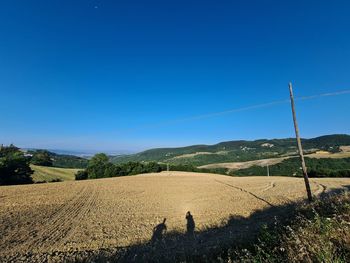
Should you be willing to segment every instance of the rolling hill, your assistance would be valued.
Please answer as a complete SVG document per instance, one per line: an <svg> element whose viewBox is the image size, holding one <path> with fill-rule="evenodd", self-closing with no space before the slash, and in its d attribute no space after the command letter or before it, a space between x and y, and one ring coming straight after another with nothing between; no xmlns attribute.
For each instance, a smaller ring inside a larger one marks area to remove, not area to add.
<svg viewBox="0 0 350 263"><path fill-rule="evenodd" d="M297 153L296 143L294 138L288 138L284 139L262 139L251 141L240 140L223 142L213 145L197 145L175 148L162 148L152 149L135 154L111 157L111 161L115 163L121 163L131 161L154 161L175 164L188 164L198 166L216 163L241 162L256 160L260 159L275 158L291 156L295 156ZM321 150L333 153L340 152L340 146L350 145L350 135L343 134L329 135L308 139L301 139L305 153L311 154Z"/></svg>
<svg viewBox="0 0 350 263"><path fill-rule="evenodd" d="M69 168L82 169L87 167L88 163L88 159L73 155L64 154L60 154L46 150L40 149L23 149L25 152L31 156L41 152L47 152L50 157L52 161L52 166L62 168Z"/></svg>

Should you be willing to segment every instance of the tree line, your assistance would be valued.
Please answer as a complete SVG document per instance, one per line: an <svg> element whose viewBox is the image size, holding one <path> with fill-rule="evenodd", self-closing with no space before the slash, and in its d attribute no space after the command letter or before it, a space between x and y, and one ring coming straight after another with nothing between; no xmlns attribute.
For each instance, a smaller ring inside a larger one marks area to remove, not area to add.
<svg viewBox="0 0 350 263"><path fill-rule="evenodd" d="M45 166L50 166L64 168L78 168L76 169L86 168L88 163L88 160L84 158L72 155L58 154L45 150L31 150L27 152L28 154L32 155L31 159L31 163L36 165Z"/></svg>
<svg viewBox="0 0 350 263"><path fill-rule="evenodd" d="M84 170L77 172L75 176L76 180L92 179L114 177L134 175L148 173L158 173L164 171L177 171L198 172L213 173L226 174L227 169L203 169L199 168L189 165L169 165L162 163L152 162L132 162L132 161L120 164L115 164L111 163L107 155L103 153L97 154L89 160L88 167Z"/></svg>
<svg viewBox="0 0 350 263"><path fill-rule="evenodd" d="M75 176L76 180L104 178L111 177L125 176L148 173L155 173L168 170L173 171L202 172L207 173L227 174L237 176L247 176L251 175L262 176L266 175L266 167L255 166L229 173L226 168L208 169L198 168L194 166L186 164L172 164L168 165L164 163L150 162L128 162L114 165L106 154L100 153L87 160L86 169L79 171ZM18 148L12 144L8 146L0 145L0 185L23 184L33 183L32 177L33 171L30 166L31 163L36 165L53 166L53 160L48 151L38 151L32 156L28 156ZM321 159L306 158L306 163L310 177L350 177L350 158L336 159L327 158ZM282 176L303 176L300 167L300 163L298 158L290 158L278 164L270 166L270 174Z"/></svg>

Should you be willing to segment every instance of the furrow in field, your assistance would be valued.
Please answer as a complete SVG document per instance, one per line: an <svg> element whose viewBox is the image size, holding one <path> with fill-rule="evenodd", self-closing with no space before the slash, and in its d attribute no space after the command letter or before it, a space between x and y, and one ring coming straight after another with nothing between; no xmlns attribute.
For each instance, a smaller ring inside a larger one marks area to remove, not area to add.
<svg viewBox="0 0 350 263"><path fill-rule="evenodd" d="M54 221L60 218L70 206L67 206L67 204L75 203L77 199L79 199L80 195L74 195L71 199L66 202L61 204L52 212L43 211L39 214L23 213L19 214L19 219L18 217L19 222L15 221L7 222L9 224L18 224L23 217L32 222L28 230L28 225L23 226L19 228L17 232L13 232L3 237L6 240L11 243L14 242L18 243L17 251L19 247L27 247L27 245L36 240L43 232L43 226L50 225ZM0 249L4 249L3 248L0 244ZM81 192L83 192L85 188L83 188ZM2 244L5 245L5 242Z"/></svg>
<svg viewBox="0 0 350 263"><path fill-rule="evenodd" d="M81 209L79 214L75 217L67 224L62 228L66 227L67 229L65 232L64 236L59 240L59 243L64 245L74 233L76 228L83 217L88 218L89 216L90 211L91 211L96 208L96 204L98 197L98 193L97 189L93 188L94 189L90 189L91 193L89 197Z"/></svg>
<svg viewBox="0 0 350 263"><path fill-rule="evenodd" d="M41 222L33 226L33 229L28 232L19 239L15 240L19 243L16 248L10 249L14 252L23 251L36 251L49 250L52 248L57 248L60 244L64 242L66 236L72 233L80 220L84 216L88 213L91 207L94 203L97 196L97 191L90 187L83 187L74 198L59 207L55 212L50 215L45 217Z"/></svg>
<svg viewBox="0 0 350 263"><path fill-rule="evenodd" d="M73 202L68 203L64 209L63 209L53 217L51 217L47 225L43 227L43 231L37 235L39 237L32 241L28 248L30 250L48 249L61 241L67 234L73 230L80 218L84 216L87 212L92 204L95 198L95 194L92 189L94 188L86 187L77 197Z"/></svg>
<svg viewBox="0 0 350 263"><path fill-rule="evenodd" d="M290 203L306 198L305 186L302 178L277 177L231 177L220 175L179 172L173 172L125 177L62 183L21 186L1 187L0 202L0 260L17 262L24 258L29 262L63 262L71 256L81 252L98 253L100 249L113 249L140 243L147 243L151 238L154 227L166 218L168 232L175 231L186 232L185 214L190 210L195 222L197 234L209 227L213 228L212 234L203 236L205 245L215 246L217 240L236 239L248 233L256 233L263 222L267 222L287 210ZM327 194L333 190L350 188L350 180L346 178L310 178L313 194L321 194L327 190ZM52 260L57 253L63 256ZM226 222L230 222L230 227L225 227ZM39 261L35 255L43 256Z"/></svg>

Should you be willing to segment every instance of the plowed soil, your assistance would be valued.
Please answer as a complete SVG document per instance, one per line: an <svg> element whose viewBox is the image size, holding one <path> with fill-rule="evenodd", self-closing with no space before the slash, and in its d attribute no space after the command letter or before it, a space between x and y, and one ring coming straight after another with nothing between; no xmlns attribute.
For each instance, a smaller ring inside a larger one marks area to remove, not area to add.
<svg viewBox="0 0 350 263"><path fill-rule="evenodd" d="M230 177L221 175L177 172L164 172L159 174L152 174L105 179L18 186L0 186L0 261L46 261L50 261L47 257L43 258L38 255L50 255L51 261L55 261L54 257L55 253L68 254L78 251L87 251L129 246L136 243L146 242L150 240L154 226L167 218L168 231L176 230L184 233L186 226L185 213L190 210L196 223L196 232L214 225L219 225L233 215L247 217L257 210L291 202L305 197L304 179L283 177ZM340 189L350 185L350 178L340 179L311 179L312 192L316 195L334 189ZM56 260L62 262L62 257Z"/></svg>

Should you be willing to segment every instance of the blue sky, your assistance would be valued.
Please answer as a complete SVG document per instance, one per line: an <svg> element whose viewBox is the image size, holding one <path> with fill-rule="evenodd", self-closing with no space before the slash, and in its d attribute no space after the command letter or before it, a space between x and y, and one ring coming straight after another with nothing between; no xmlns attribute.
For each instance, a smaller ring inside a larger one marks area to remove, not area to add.
<svg viewBox="0 0 350 263"><path fill-rule="evenodd" d="M22 147L115 152L122 150L136 151L154 147L196 144L210 144L227 140L290 137L294 135L289 103L285 103L205 118L182 120L190 117L224 111L288 98L288 81L293 82L295 96L305 96L350 89L350 1L135 1L89 0L81 1L26 1L1 1L0 18L0 143L13 143ZM350 93L337 96L329 96L296 102L302 137L311 137L333 133L350 133L349 110Z"/></svg>

